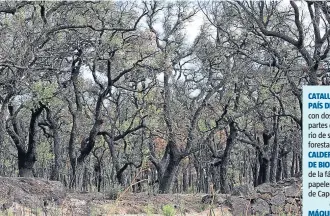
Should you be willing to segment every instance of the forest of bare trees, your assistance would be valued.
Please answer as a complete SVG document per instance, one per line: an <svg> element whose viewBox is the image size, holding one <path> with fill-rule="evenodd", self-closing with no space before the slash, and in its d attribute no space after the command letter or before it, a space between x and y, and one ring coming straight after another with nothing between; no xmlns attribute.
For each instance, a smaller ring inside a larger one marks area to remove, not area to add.
<svg viewBox="0 0 330 216"><path fill-rule="evenodd" d="M8 177L34 177L60 181L68 188L77 191L93 191L104 192L112 188L124 189L129 187L134 192L147 191L151 193L208 193L211 187L222 193L229 193L234 186L245 184L259 185L301 175L302 169L302 85L328 85L329 81L328 53L330 49L330 6L327 2L291 1L206 1L196 2L128 1L81 2L77 1L39 2L28 1L14 2L0 2L0 175Z"/></svg>

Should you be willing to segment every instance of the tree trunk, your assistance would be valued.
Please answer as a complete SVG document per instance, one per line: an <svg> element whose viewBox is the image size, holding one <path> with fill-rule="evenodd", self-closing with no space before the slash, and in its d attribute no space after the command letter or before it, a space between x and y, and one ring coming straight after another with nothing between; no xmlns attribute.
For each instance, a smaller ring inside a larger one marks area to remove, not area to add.
<svg viewBox="0 0 330 216"><path fill-rule="evenodd" d="M89 178L87 165L85 165L83 173L83 177L82 188L83 192L87 192L88 190L88 186Z"/></svg>
<svg viewBox="0 0 330 216"><path fill-rule="evenodd" d="M295 163L296 161L295 170L295 177L299 172L299 157L297 153L296 158Z"/></svg>
<svg viewBox="0 0 330 216"><path fill-rule="evenodd" d="M276 181L280 181L282 179L283 165L283 161L282 163L283 158L279 158L277 161L278 164L277 165L276 177Z"/></svg>
<svg viewBox="0 0 330 216"><path fill-rule="evenodd" d="M203 192L205 193L209 193L209 176L207 171L207 167L204 168L202 174L203 172Z"/></svg>
<svg viewBox="0 0 330 216"><path fill-rule="evenodd" d="M5 127L6 117L5 119L6 112L9 102L13 95L13 93L9 93L1 103L0 114L0 147L2 147L4 142L5 132Z"/></svg>
<svg viewBox="0 0 330 216"><path fill-rule="evenodd" d="M120 166L120 163L118 158L116 154L116 150L114 144L114 142L116 138L113 138L112 134L103 134L102 133L103 137L108 144L108 145L114 168L116 172L116 178L119 184L123 186L125 186L125 177L124 173L127 168L131 165L133 165L135 166L133 162L127 162L122 166ZM140 165L142 165L141 163ZM138 168L137 166L136 168Z"/></svg>
<svg viewBox="0 0 330 216"><path fill-rule="evenodd" d="M300 154L301 154L301 152L300 150L298 157L299 166L298 167L298 174L301 175L303 168L302 167L303 163L302 162L302 158Z"/></svg>
<svg viewBox="0 0 330 216"><path fill-rule="evenodd" d="M259 169L258 171L259 165L261 163L257 162L259 161L259 154L261 154L258 150L254 151L256 152L256 159L252 170L253 174L253 179L254 187L257 187L258 185L258 181L259 171L258 173Z"/></svg>
<svg viewBox="0 0 330 216"><path fill-rule="evenodd" d="M276 182L278 169L277 167L278 165L279 155L279 151L278 132L278 128L280 119L276 116L277 112L277 111L276 107L273 107L273 111L274 115L273 120L273 125L274 139L272 149L272 155L270 159L270 182Z"/></svg>
<svg viewBox="0 0 330 216"><path fill-rule="evenodd" d="M77 113L74 113L71 103L70 105L70 111L72 115L72 124L69 141L69 145L68 150L71 168L72 169L70 181L69 188L72 189L76 186L77 168L77 162L75 154L75 147L77 136L77 128L78 122Z"/></svg>
<svg viewBox="0 0 330 216"><path fill-rule="evenodd" d="M268 179L270 178L266 175L268 174L269 160L262 156L264 155L260 154L259 157L259 168L258 181L257 179L258 183L257 185L259 185L267 182L267 178Z"/></svg>
<svg viewBox="0 0 330 216"><path fill-rule="evenodd" d="M234 124L236 123L230 121L229 128L230 126L229 135L226 141L226 145L225 149L224 154L221 161L220 166L221 173L220 174L220 189L221 193L229 193L230 191L228 179L228 171L231 153L232 150L234 146L236 137L237 135L237 130Z"/></svg>
<svg viewBox="0 0 330 216"><path fill-rule="evenodd" d="M182 174L182 188L183 192L188 192L189 184L189 178L188 180L189 176L188 171L189 163L188 165L184 167Z"/></svg>
<svg viewBox="0 0 330 216"><path fill-rule="evenodd" d="M288 155L287 153L283 156L282 160L283 174L283 178L285 179L289 177L288 170L289 169L288 164Z"/></svg>
<svg viewBox="0 0 330 216"><path fill-rule="evenodd" d="M274 142L273 144L272 155L270 163L270 182L276 182L276 176L278 169L277 165L278 167L279 153L279 145L277 137L277 132L275 132Z"/></svg>
<svg viewBox="0 0 330 216"><path fill-rule="evenodd" d="M39 103L40 107L30 110L32 111L29 125L28 142L27 147L25 144L25 136L19 128L18 123L17 117L14 113L14 107L11 105L8 106L9 113L12 118L11 122L12 128L8 125L6 125L8 134L9 134L16 146L18 154L18 159L19 177L33 177L33 167L36 161L36 136L37 132L36 128L38 119L42 112L45 106Z"/></svg>
<svg viewBox="0 0 330 216"><path fill-rule="evenodd" d="M19 177L34 177L33 172L33 168L36 161L36 159L35 155L27 153L21 152L19 152L18 155L18 163L19 173Z"/></svg>
<svg viewBox="0 0 330 216"><path fill-rule="evenodd" d="M296 152L294 149L292 152L292 157L291 168L290 173L291 177L293 177L295 173L295 168L294 170L295 165L296 161L295 163L296 157Z"/></svg>
<svg viewBox="0 0 330 216"><path fill-rule="evenodd" d="M188 177L189 184L188 182L190 189L191 187L192 191L194 191L194 187L197 182L195 184L192 172L192 167L193 169L192 165L189 165L188 173L189 179ZM196 172L197 174L197 171Z"/></svg>
<svg viewBox="0 0 330 216"><path fill-rule="evenodd" d="M247 175L248 171L247 160L246 152L244 150L243 155L243 180L242 184L248 183L248 179L247 181L248 177L247 179L248 173Z"/></svg>
<svg viewBox="0 0 330 216"><path fill-rule="evenodd" d="M98 160L94 166L95 178L95 182L97 189L98 192L101 192L102 175L102 170L101 166L102 167L100 162Z"/></svg>
<svg viewBox="0 0 330 216"><path fill-rule="evenodd" d="M120 167L119 161L116 154L115 148L113 142L113 138L105 135L103 136L105 140L108 144L109 150L110 150L110 154L112 159L113 165L116 171L116 177L118 181L119 184L123 186L125 182L124 180L123 173L125 171L129 164L128 164L121 168Z"/></svg>
<svg viewBox="0 0 330 216"><path fill-rule="evenodd" d="M53 129L54 143L53 151L54 153L54 165L52 171L51 180L58 181L59 181L60 165L61 158L60 155L60 137L57 129L55 129L54 131Z"/></svg>
<svg viewBox="0 0 330 216"><path fill-rule="evenodd" d="M171 192L172 191L172 187L173 181L177 172L177 170L179 166L180 160L177 158L171 158L174 156L170 156L168 165L165 170L159 182L159 193L166 194Z"/></svg>
<svg viewBox="0 0 330 216"><path fill-rule="evenodd" d="M118 181L119 184L123 186L125 186L125 180L124 171L131 165L133 165L133 163L127 162L129 163L125 163L124 166L122 166L118 171L116 168L116 177Z"/></svg>
<svg viewBox="0 0 330 216"><path fill-rule="evenodd" d="M70 160L71 162L71 169L72 169L70 182L69 187L70 189L74 189L76 188L77 180L77 164L75 159Z"/></svg>
<svg viewBox="0 0 330 216"><path fill-rule="evenodd" d="M269 145L270 140L273 135L272 134L267 132L268 131L264 131L263 136L263 141L264 149L257 149L259 152L258 157L259 165L258 184L258 185L269 182L270 180L270 162L269 158L265 155L266 153L264 152L265 150Z"/></svg>
<svg viewBox="0 0 330 216"><path fill-rule="evenodd" d="M50 179L56 181L60 180L59 179L59 173L61 157L60 156L60 135L58 130L60 128L56 120L55 120L51 110L47 107L46 106L47 116L47 120L48 120L50 124L50 128L52 132L53 140L53 144L54 144L53 148L54 158L54 164L52 167L52 169Z"/></svg>

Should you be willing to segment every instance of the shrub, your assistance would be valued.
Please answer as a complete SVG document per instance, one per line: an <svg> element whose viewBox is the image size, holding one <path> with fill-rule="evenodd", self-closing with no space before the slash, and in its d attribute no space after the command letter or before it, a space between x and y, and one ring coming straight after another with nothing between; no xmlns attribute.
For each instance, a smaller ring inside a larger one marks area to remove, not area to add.
<svg viewBox="0 0 330 216"><path fill-rule="evenodd" d="M176 212L174 207L171 205L168 204L162 207L162 211L164 216L174 216Z"/></svg>

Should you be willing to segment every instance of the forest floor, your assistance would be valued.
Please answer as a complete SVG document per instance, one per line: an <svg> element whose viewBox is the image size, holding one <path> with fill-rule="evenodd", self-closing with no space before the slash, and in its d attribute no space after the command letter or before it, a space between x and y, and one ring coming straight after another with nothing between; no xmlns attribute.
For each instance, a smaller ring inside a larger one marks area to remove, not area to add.
<svg viewBox="0 0 330 216"><path fill-rule="evenodd" d="M69 194L63 205L68 213L65 215L70 215L70 209L77 213L90 213L87 215L175 215L210 215L210 210L215 215L219 216L226 215L231 215L227 208L213 208L208 204L202 203L202 197L206 194L167 194L149 195L146 193L127 193L115 200L101 199L94 199L90 202L88 197L95 195L96 194Z"/></svg>
<svg viewBox="0 0 330 216"><path fill-rule="evenodd" d="M60 182L29 178L12 178L0 177L0 215L43 215L47 216L60 215L85 216L108 215L162 215L166 216L183 215L191 216L204 215L220 216L259 215L294 215L296 216L301 215L302 182L301 178L292 178L280 181L276 183L268 183L262 184L255 188L250 185L243 185L235 187L231 194L217 194L213 195L199 194L165 194L131 193L127 191L116 192L116 190L103 193L69 193Z"/></svg>
<svg viewBox="0 0 330 216"><path fill-rule="evenodd" d="M231 215L227 208L211 208L211 205L202 202L202 198L206 194L159 194L155 195L146 193L135 193L123 192L119 193L115 199L110 197L108 193L68 193L65 189L59 182L46 181L41 179L19 178L12 178L0 177L0 215L61 215L72 215L76 216L93 215L193 215L210 215L211 210L213 215L221 216L224 215Z"/></svg>

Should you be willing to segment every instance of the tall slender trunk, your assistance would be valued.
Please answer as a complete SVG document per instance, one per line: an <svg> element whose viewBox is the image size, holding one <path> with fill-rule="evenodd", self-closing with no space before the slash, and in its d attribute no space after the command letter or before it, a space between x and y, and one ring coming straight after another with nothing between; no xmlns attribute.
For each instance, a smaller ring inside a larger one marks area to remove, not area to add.
<svg viewBox="0 0 330 216"><path fill-rule="evenodd" d="M82 190L85 192L89 191L88 190L89 177L88 173L88 169L86 165L85 165L83 173L83 177L82 182L83 180L82 185Z"/></svg>
<svg viewBox="0 0 330 216"><path fill-rule="evenodd" d="M297 161L297 165L296 174L298 174L302 173L302 158L300 154L301 154L301 151L299 151L299 155L296 157L298 157Z"/></svg>
<svg viewBox="0 0 330 216"><path fill-rule="evenodd" d="M248 173L247 175L248 171L247 160L246 152L244 150L243 155L243 180L242 184L244 184L248 182L248 177L247 179Z"/></svg>
<svg viewBox="0 0 330 216"><path fill-rule="evenodd" d="M285 179L289 177L289 176L288 172L289 173L288 158L288 153L285 153L285 154L282 158L283 175L284 180Z"/></svg>
<svg viewBox="0 0 330 216"><path fill-rule="evenodd" d="M279 154L279 144L277 136L277 131L275 131L274 142L273 144L272 155L270 163L270 182L276 182L276 178L278 169L277 166L278 166Z"/></svg>
<svg viewBox="0 0 330 216"><path fill-rule="evenodd" d="M71 171L71 176L70 181L69 188L72 189L76 186L77 170L77 164L76 157L74 151L75 151L74 146L76 142L77 134L77 123L78 125L77 113L75 113L71 112L72 115L72 126L70 134L69 145L68 151L69 155L70 162L72 173ZM71 111L71 109L69 110Z"/></svg>
<svg viewBox="0 0 330 216"><path fill-rule="evenodd" d="M296 161L295 163L296 159L296 152L294 149L292 152L292 157L291 168L290 173L292 178L295 174L295 167Z"/></svg>
<svg viewBox="0 0 330 216"><path fill-rule="evenodd" d="M97 162L94 166L95 178L95 182L97 187L97 191L100 192L101 192L102 175L102 166L100 162L98 160Z"/></svg>
<svg viewBox="0 0 330 216"><path fill-rule="evenodd" d="M278 169L279 155L279 143L278 138L279 126L280 118L275 114L277 114L277 110L276 107L273 107L273 111L274 115L273 120L273 125L274 139L272 149L272 154L270 164L270 182L276 182L277 178Z"/></svg>
<svg viewBox="0 0 330 216"><path fill-rule="evenodd" d="M60 180L59 179L59 173L61 157L60 156L60 143L59 126L56 120L55 120L51 110L47 107L46 106L47 116L47 120L48 120L50 124L50 128L52 132L53 140L53 146L54 160L54 164L52 168L50 179L56 181Z"/></svg>
<svg viewBox="0 0 330 216"><path fill-rule="evenodd" d="M259 171L258 173L259 165L260 165L259 158L260 156L258 155L262 154L257 150L255 151L256 153L256 159L254 163L254 165L252 169L253 175L253 179L254 187L258 186L259 184L258 185Z"/></svg>
<svg viewBox="0 0 330 216"><path fill-rule="evenodd" d="M182 173L182 188L183 192L188 192L189 184L189 164L185 166Z"/></svg>
<svg viewBox="0 0 330 216"><path fill-rule="evenodd" d="M283 164L282 160L283 162L283 157L282 157L278 159L277 162L277 166L276 177L276 181L280 181L282 179L283 169Z"/></svg>
<svg viewBox="0 0 330 216"><path fill-rule="evenodd" d="M54 146L53 145L54 161L54 165L52 169L52 171L51 180L55 180L56 181L60 180L60 163L61 159L60 152L60 137L57 129L56 128L53 132Z"/></svg>
<svg viewBox="0 0 330 216"><path fill-rule="evenodd" d="M230 191L230 189L228 179L228 174L229 164L230 160L231 152L234 146L236 137L237 137L237 130L234 124L236 124L234 122L230 122L229 126L230 130L229 131L229 135L226 141L226 147L221 161L220 168L221 172L220 173L220 191L223 193L229 193Z"/></svg>

